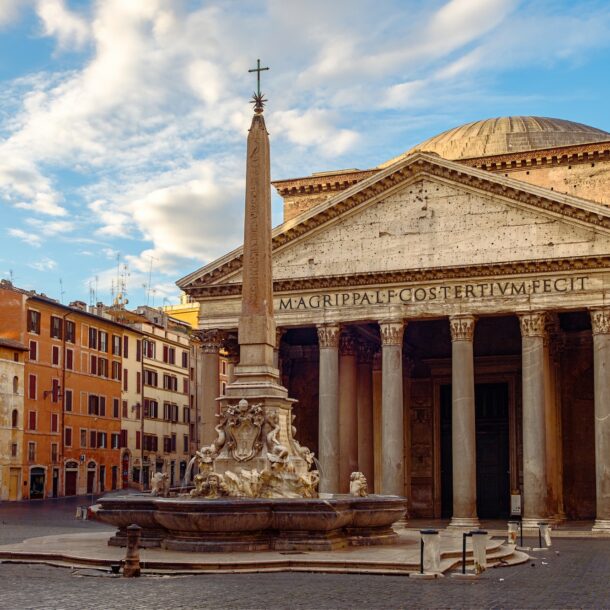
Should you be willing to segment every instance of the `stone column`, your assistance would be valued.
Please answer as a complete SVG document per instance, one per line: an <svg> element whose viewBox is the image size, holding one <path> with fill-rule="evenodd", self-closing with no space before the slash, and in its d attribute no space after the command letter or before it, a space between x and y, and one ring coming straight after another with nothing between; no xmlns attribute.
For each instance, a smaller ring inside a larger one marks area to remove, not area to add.
<svg viewBox="0 0 610 610"><path fill-rule="evenodd" d="M218 329L201 332L202 348L202 367L201 392L202 402L200 410L201 419L200 426L200 441L203 446L211 444L216 437L214 427L216 423L216 414L218 410L217 399L219 395L219 351L222 345L223 335Z"/></svg>
<svg viewBox="0 0 610 610"><path fill-rule="evenodd" d="M610 307L591 310L591 314L593 338L594 360L594 398L595 432L596 493L596 519L592 530L610 532Z"/></svg>
<svg viewBox="0 0 610 610"><path fill-rule="evenodd" d="M319 457L321 468L319 490L325 493L338 493L339 489L339 354L338 350L340 333L340 325L328 324L318 326L319 356Z"/></svg>
<svg viewBox="0 0 610 610"><path fill-rule="evenodd" d="M457 528L473 528L479 525L476 503L476 436L474 366L473 346L475 319L473 315L456 315L449 318L452 344L452 466L453 488L453 513L450 526Z"/></svg>
<svg viewBox="0 0 610 610"><path fill-rule="evenodd" d="M381 493L381 465L382 461L381 450L381 425L382 419L381 415L382 409L382 377L381 346L373 353L372 372L373 410L373 420L374 424L373 429L374 475L374 483L370 486L377 494Z"/></svg>
<svg viewBox="0 0 610 610"><path fill-rule="evenodd" d="M369 490L372 491L374 487L374 428L373 395L372 364L373 352L369 345L360 342L357 349L357 387L356 396L357 400L358 438L358 467L367 479Z"/></svg>
<svg viewBox="0 0 610 610"><path fill-rule="evenodd" d="M351 333L343 331L340 340L339 375L339 450L340 477L339 488L341 493L348 493L350 474L358 470L358 419L356 386L357 382L356 367L356 343Z"/></svg>
<svg viewBox="0 0 610 610"><path fill-rule="evenodd" d="M546 447L545 353L546 319L545 312L533 312L520 315L520 322L522 338L522 363L523 421L522 425L523 443L523 490L522 507L523 525L527 528L536 528L539 521L548 517L547 499L548 495L548 485Z"/></svg>
<svg viewBox="0 0 610 610"><path fill-rule="evenodd" d="M404 496L405 491L404 486L404 435L402 350L404 327L403 321L391 321L389 322L380 322L380 328L382 347L382 403L381 426L381 494Z"/></svg>

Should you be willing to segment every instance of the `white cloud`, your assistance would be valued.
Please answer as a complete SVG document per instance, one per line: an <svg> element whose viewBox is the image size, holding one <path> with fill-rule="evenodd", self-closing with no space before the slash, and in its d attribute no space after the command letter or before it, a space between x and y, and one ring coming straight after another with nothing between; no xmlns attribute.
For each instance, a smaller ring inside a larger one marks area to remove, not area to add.
<svg viewBox="0 0 610 610"><path fill-rule="evenodd" d="M89 25L86 20L68 9L63 0L38 0L36 9L43 25L44 33L48 36L55 36L59 43L60 48L82 48L89 38Z"/></svg>
<svg viewBox="0 0 610 610"><path fill-rule="evenodd" d="M17 17L20 11L27 2L26 0L0 0L0 27L4 26L13 22Z"/></svg>
<svg viewBox="0 0 610 610"><path fill-rule="evenodd" d="M40 260L29 264L30 267L38 271L49 271L55 269L57 265L56 261L48 257L44 257Z"/></svg>
<svg viewBox="0 0 610 610"><path fill-rule="evenodd" d="M40 236L34 233L29 233L21 229L13 228L9 228L7 232L12 237L18 238L27 244L34 247L40 247L42 240Z"/></svg>
<svg viewBox="0 0 610 610"><path fill-rule="evenodd" d="M43 221L39 219L31 218L26 219L26 223L40 231L41 235L45 237L58 235L63 236L66 234L74 231L76 227L76 222L65 220Z"/></svg>

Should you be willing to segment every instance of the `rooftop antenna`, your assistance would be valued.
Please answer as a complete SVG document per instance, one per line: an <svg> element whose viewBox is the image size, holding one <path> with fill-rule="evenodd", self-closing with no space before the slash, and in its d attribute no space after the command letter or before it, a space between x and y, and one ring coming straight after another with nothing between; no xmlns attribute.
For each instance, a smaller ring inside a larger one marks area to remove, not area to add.
<svg viewBox="0 0 610 610"><path fill-rule="evenodd" d="M9 278L12 285L14 282L14 273L13 269L9 269Z"/></svg>
<svg viewBox="0 0 610 610"><path fill-rule="evenodd" d="M94 279L95 283L95 288L94 295L95 299L93 304L96 304L98 300L98 279L99 281L98 275L95 275Z"/></svg>
<svg viewBox="0 0 610 610"><path fill-rule="evenodd" d="M89 306L91 306L92 307L95 303L95 291L93 287L93 282L94 281L90 280L88 285L89 287Z"/></svg>
<svg viewBox="0 0 610 610"><path fill-rule="evenodd" d="M59 278L60 292L60 303L64 304L63 303L64 299L64 295L65 293L63 287L63 282L62 278Z"/></svg>
<svg viewBox="0 0 610 610"><path fill-rule="evenodd" d="M151 285L153 265L153 261L157 260L159 260L151 255L146 256L150 259L150 263L149 270L147 286L147 306L151 305L150 304L150 301ZM154 305L154 293L153 295L153 307Z"/></svg>
<svg viewBox="0 0 610 610"><path fill-rule="evenodd" d="M154 307L155 297L157 290L158 289L154 288L151 290L152 294L152 303L151 307L155 308Z"/></svg>

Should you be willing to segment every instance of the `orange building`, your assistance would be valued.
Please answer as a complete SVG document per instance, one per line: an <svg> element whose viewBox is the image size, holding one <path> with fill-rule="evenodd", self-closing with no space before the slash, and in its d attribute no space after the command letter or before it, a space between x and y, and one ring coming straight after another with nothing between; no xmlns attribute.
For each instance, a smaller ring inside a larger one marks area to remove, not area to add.
<svg viewBox="0 0 610 610"><path fill-rule="evenodd" d="M27 347L24 377L24 423L22 455L22 498L29 499L101 492L119 487L119 460L121 440L121 389L123 336L124 327L114 321L87 311L86 304L79 302L66 306L45 296L15 288L4 280L0 285L0 336L18 341Z"/></svg>

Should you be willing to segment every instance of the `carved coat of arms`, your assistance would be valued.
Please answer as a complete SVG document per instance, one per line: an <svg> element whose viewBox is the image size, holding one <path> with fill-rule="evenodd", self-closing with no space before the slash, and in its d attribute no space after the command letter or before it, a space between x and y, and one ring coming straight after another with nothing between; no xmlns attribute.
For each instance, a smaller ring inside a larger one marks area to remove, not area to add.
<svg viewBox="0 0 610 610"><path fill-rule="evenodd" d="M257 455L263 446L262 439L262 430L265 419L264 413L260 404L249 406L247 401L243 399L236 405L231 405L226 408L225 415L227 418L226 427L229 437L228 449L231 455L236 461L241 462L251 459Z"/></svg>

